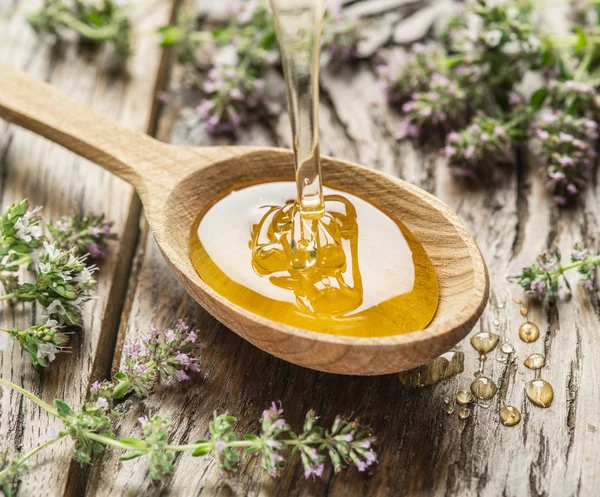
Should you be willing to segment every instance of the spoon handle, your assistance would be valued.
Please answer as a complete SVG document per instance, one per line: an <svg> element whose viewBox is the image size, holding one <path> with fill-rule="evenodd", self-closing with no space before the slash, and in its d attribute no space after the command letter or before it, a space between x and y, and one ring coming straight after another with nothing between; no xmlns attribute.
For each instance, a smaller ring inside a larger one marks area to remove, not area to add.
<svg viewBox="0 0 600 497"><path fill-rule="evenodd" d="M97 113L87 106L72 99L50 85L33 78L7 64L0 62L0 117L36 133L94 162L132 184L137 190L143 189L142 172L144 165L155 163L163 155L160 149L163 145L146 135L132 131L122 127L111 119Z"/></svg>

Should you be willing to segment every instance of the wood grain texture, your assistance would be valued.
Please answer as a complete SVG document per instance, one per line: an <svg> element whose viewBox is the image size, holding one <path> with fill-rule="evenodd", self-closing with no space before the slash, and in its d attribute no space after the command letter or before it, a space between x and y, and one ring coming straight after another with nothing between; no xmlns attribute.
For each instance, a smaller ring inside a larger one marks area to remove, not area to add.
<svg viewBox="0 0 600 497"><path fill-rule="evenodd" d="M137 235L140 204L129 185L98 167L31 133L2 121L0 125L0 187L2 208L27 196L34 205L44 204L43 216L49 219L68 214L75 208L91 212L105 212L108 219L113 219L121 242L112 245L110 256L102 265L96 296L86 307L84 317L85 333L75 332L71 341L72 353L62 355L45 371L34 371L16 343L4 336L0 337L0 366L2 377L30 389L48 402L59 397L76 406L86 398L90 377L104 376L109 370L124 295ZM0 12L15 8L22 14L10 18L0 17L0 30L4 40L0 49L0 60L23 70L39 79L46 80L78 100L134 129L144 132L148 129L160 54L152 40L141 38L135 42L136 56L129 61L127 74L116 78L109 70L110 54L105 51L86 51L69 44L60 48L38 38L24 21L23 13L38 7L42 2L1 0ZM72 442L65 440L32 460L36 470L25 477L19 487L19 495L31 496L81 495L78 487L88 471L70 460ZM1 447L17 452L27 451L49 438L48 431L56 422L18 395L3 391L0 424ZM43 309L27 304L13 307L3 302L2 327L27 326L41 323ZM149 28L168 21L171 2L161 1L137 10L140 27ZM0 69L0 80L6 75Z"/></svg>
<svg viewBox="0 0 600 497"><path fill-rule="evenodd" d="M556 302L530 306L530 318L539 325L543 336L533 345L518 341L518 326L524 321L510 296L523 297L517 286L506 280L539 252L557 242L566 254L574 241L583 241L596 250L600 245L600 194L597 167L593 172L594 179L576 210L557 210L546 192L534 158L522 153L515 167L500 170L482 186L467 186L452 179L438 153L395 141L400 118L387 108L373 76L377 59L323 72L321 118L323 152L396 175L435 194L455 210L479 243L492 276L490 306L475 329L497 331L517 348L516 359L508 364L496 361L497 352L491 354L484 371L499 384L499 393L489 409L478 408L465 423L446 413L444 399L452 399L458 389L468 388L478 360L467 339L459 345L466 354L465 373L448 381L422 390L410 390L400 385L396 375L361 378L319 373L284 362L265 353L235 335L204 311L188 296L168 268L150 232L143 226L129 283L115 355L115 369L120 364L122 343L141 337L151 322L167 327L183 316L200 329L207 347L200 376L188 385L160 384L155 395L142 402L126 402L120 435L140 434L136 418L143 413L158 413L173 417L172 440L182 443L204 437L214 409L238 416L237 431L258 431L260 413L273 400L282 399L290 425L299 429L305 410L315 408L327 424L338 414L354 414L380 435L379 463L371 477L351 469L337 476L328 468L322 481L305 481L299 460L294 459L279 481L264 475L256 458L244 455L238 476L220 481L214 461L182 455L177 458L177 470L171 479L159 485L150 484L144 461L119 462L118 453L110 452L95 461L85 492L75 494L91 496L236 496L335 496L532 497L596 496L600 485L600 388L600 301L577 288L571 297L564 292ZM206 136L194 111L200 96L188 93L165 108L158 126L160 139L177 144L195 146L249 144L260 146L289 146L289 123L285 115L263 114L233 140ZM533 375L521 363L532 352L545 352L548 362L541 375L555 386L555 401L546 411L529 405L523 387ZM28 406L17 397L3 395L2 436L27 427L34 435L40 420L29 412L24 419L6 415L9 410ZM498 410L503 400L520 408L524 418L515 428L505 428L498 423ZM277 73L270 75L269 106L284 108ZM225 2L201 2L197 5L210 20L213 10L226 11ZM45 465L34 470L60 476L60 469L44 457L39 459ZM49 401L54 395L39 380L32 385ZM18 368L19 352L13 352L12 366L3 358L3 376L10 367ZM372 0L361 0L350 4L359 6Z"/></svg>

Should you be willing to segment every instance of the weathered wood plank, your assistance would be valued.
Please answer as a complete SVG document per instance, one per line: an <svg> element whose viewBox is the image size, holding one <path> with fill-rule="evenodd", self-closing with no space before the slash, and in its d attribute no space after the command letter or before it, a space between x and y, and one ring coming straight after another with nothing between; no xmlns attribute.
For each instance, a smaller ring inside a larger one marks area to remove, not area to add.
<svg viewBox="0 0 600 497"><path fill-rule="evenodd" d="M52 218L69 213L73 207L92 212L106 212L107 218L115 221L115 229L120 235L120 242L112 244L110 256L102 265L95 299L86 308L84 333L74 333L71 341L72 353L62 356L46 371L34 371L16 344L3 335L0 339L0 365L2 376L30 389L50 403L56 397L78 406L85 398L91 377L104 376L109 369L132 256L135 245L140 207L131 187L97 167L26 131L0 122L2 137L0 155L2 207L28 196L34 204L44 204L44 217ZM146 130L150 123L155 90L155 76L158 72L159 51L151 37L137 37L135 42L136 55L129 61L127 74L119 78L110 74L108 52L82 52L73 45L59 50L35 36L21 15L10 19L0 18L0 27L6 40L0 48L0 58L42 79L47 80L67 93L135 129ZM37 468L25 477L19 487L19 495L77 495L77 485L86 472L70 460L71 442L65 440L36 457L31 463ZM55 422L19 396L3 392L0 430L3 448L27 451L49 438L48 430ZM40 324L42 309L29 305L3 306L2 323L4 327ZM168 21L171 1L162 0L136 10L140 28L147 29ZM2 0L0 4L0 12L15 7L21 12L35 9L42 2Z"/></svg>

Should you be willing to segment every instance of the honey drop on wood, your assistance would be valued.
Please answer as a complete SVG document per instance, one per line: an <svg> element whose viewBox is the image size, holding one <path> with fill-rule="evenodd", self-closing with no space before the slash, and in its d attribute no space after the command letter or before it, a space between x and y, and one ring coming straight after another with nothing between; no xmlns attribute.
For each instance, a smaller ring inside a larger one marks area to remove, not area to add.
<svg viewBox="0 0 600 497"><path fill-rule="evenodd" d="M512 406L503 406L500 411L500 420L503 425L509 427L514 426L520 422L521 416L520 411L516 407Z"/></svg>
<svg viewBox="0 0 600 497"><path fill-rule="evenodd" d="M472 393L466 390L462 390L457 393L456 398L456 402L460 405L467 405L473 402L474 401L474 397Z"/></svg>
<svg viewBox="0 0 600 497"><path fill-rule="evenodd" d="M534 342L538 339L540 334L539 329L537 325L531 322L524 322L520 327L519 332L519 336L522 341L529 343Z"/></svg>
<svg viewBox="0 0 600 497"><path fill-rule="evenodd" d="M541 369L545 364L545 357L541 354L535 353L527 357L523 364L529 369L534 370Z"/></svg>
<svg viewBox="0 0 600 497"><path fill-rule="evenodd" d="M544 408L548 408L552 404L554 393L551 384L542 379L537 379L527 383L526 388L526 394L530 401L535 405Z"/></svg>
<svg viewBox="0 0 600 497"><path fill-rule="evenodd" d="M497 344L499 339L499 335L489 332L480 332L475 335L471 338L470 342L474 349L482 355L486 354L490 352L495 348Z"/></svg>
<svg viewBox="0 0 600 497"><path fill-rule="evenodd" d="M483 400L489 400L493 398L497 391L497 386L493 380L485 376L480 376L472 382L470 388L473 395L477 398Z"/></svg>
<svg viewBox="0 0 600 497"><path fill-rule="evenodd" d="M461 420L465 420L469 418L471 414L471 410L469 408L465 407L460 407L457 412L458 416Z"/></svg>

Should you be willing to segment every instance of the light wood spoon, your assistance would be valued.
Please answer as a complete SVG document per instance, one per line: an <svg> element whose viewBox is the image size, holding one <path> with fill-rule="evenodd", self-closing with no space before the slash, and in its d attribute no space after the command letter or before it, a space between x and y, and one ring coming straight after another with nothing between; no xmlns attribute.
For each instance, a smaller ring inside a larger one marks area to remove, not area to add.
<svg viewBox="0 0 600 497"><path fill-rule="evenodd" d="M84 105L71 99L49 85L36 80L5 64L0 63L0 117L37 133L96 163L130 183L141 197L150 227L167 262L189 294L222 323L261 349L290 362L315 369L341 374L372 375L396 372L420 365L440 355L453 346L471 330L482 313L488 299L489 281L486 265L474 240L449 207L433 196L411 184L364 167L335 159L323 158L322 165L326 185L350 191L402 221L423 245L434 264L439 283L440 300L436 316L425 330L401 335L373 338L338 336L313 332L284 325L255 315L231 303L204 283L197 274L190 260L188 244L192 224L198 212L222 193L234 186L259 179L285 181L294 180L293 156L289 150L239 146L217 147L178 147L160 142L146 135L128 130Z"/></svg>

